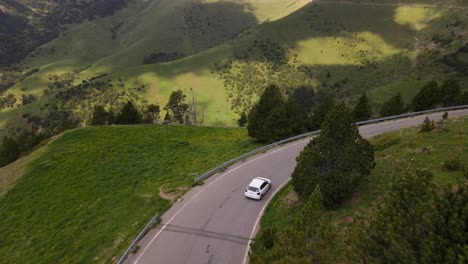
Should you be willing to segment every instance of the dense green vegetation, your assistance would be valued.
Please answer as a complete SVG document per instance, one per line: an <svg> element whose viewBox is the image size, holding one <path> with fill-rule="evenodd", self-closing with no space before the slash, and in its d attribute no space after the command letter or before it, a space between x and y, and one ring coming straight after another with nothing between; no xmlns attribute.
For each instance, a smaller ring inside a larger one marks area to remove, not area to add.
<svg viewBox="0 0 468 264"><path fill-rule="evenodd" d="M335 208L355 190L364 176L370 174L371 170L374 166L374 154L373 149L369 142L362 138L357 127L353 125L353 117L351 111L347 109L344 103L340 103L332 110L327 115L325 120L322 125L320 134L308 144L297 158L297 164L294 171L291 176L294 190L301 198L308 198L318 185L320 188L320 192L324 206L328 208Z"/></svg>
<svg viewBox="0 0 468 264"><path fill-rule="evenodd" d="M420 126L380 135L370 140L375 150L376 167L369 176L364 177L355 192L337 208L323 212L325 218L330 217L334 226L337 230L337 241L342 242L334 244L334 248L322 248L335 253L339 262L352 263L358 261L383 263L391 257L398 257L398 261L403 260L425 259L432 263L452 262L462 256L460 245L461 238L466 236L464 229L460 224L467 221L461 212L467 200L466 186L468 151L467 139L468 117L446 121L443 130L436 130L426 133L420 133ZM306 201L298 199L291 185L287 185L270 203L261 222L261 230L252 248L253 252L252 259L257 260L265 259L274 252L267 246L271 245L272 229L284 230L293 228ZM440 243L446 245L435 249L431 247ZM414 234L419 231L426 230L424 234ZM383 249L388 250L389 254L382 254ZM434 173L424 172L416 172L423 169ZM408 207L409 202L417 206ZM426 240L422 245L418 239ZM440 248L448 249L445 254ZM311 244L309 249L317 250ZM369 222L371 227L367 229Z"/></svg>
<svg viewBox="0 0 468 264"><path fill-rule="evenodd" d="M155 212L162 213L179 197L191 187L194 177L223 162L247 152L258 146L248 139L245 129L210 128L183 126L167 126L141 125L139 126L113 126L93 127L67 132L48 145L46 151L28 165L24 176L14 182L1 179L9 173L3 173L8 167L0 169L0 182L14 184L14 186L2 186L2 190L9 190L0 200L0 254L4 263L51 263L62 262L85 263L95 262L102 263L115 262Z"/></svg>

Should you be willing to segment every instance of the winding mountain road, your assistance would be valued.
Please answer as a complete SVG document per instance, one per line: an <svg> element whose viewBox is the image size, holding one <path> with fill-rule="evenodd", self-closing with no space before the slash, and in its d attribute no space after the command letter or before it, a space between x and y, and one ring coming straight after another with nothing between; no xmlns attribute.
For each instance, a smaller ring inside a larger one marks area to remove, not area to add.
<svg viewBox="0 0 468 264"><path fill-rule="evenodd" d="M140 243L140 250L128 258L126 263L137 263L142 264L155 263L172 264L231 263L236 264L248 262L249 245L258 230L258 224L264 209L271 198L289 179L296 163L295 159L311 139L304 139L271 150L265 153L248 159L232 166L225 172L213 176L205 181L204 185L197 186L184 195L182 201L174 204L162 217L162 222L154 229L150 231ZM433 119L439 119L443 113L436 113L363 126L359 128L361 134L366 138L387 132L421 124L426 115ZM243 194L246 186L256 176L266 177L272 179L272 188L267 194L262 201L256 201L245 198ZM449 118L459 117L468 114L468 109L449 112Z"/></svg>

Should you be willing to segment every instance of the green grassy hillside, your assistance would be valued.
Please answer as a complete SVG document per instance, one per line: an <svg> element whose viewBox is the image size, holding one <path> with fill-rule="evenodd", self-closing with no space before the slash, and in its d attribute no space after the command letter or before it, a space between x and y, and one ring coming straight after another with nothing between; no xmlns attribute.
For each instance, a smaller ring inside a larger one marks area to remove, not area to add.
<svg viewBox="0 0 468 264"><path fill-rule="evenodd" d="M27 126L23 113L31 113L44 117L54 104L57 89L48 88L55 79L67 79L71 82L59 91L63 91L85 80L108 81L114 85L106 95L138 90L138 94L150 102L164 106L172 90L181 89L190 95L192 87L198 104L204 107L206 124L233 125L241 112L248 110L267 82L277 83L286 93L293 93L293 88L302 85L310 85L317 91L329 91L343 98L351 98L363 91L369 91L376 107L399 90L407 101L430 79L442 80L452 77L460 79L463 87L467 87L468 81L465 71L467 67L466 50L461 48L467 43L468 21L463 1L444 2L458 6L427 6L411 4L441 3L437 1L397 1L378 2L373 4L339 3L332 1L275 1L176 1L157 0L144 2L136 1L112 16L82 24L69 26L67 33L42 47L23 62L31 69L36 68L40 70L12 87L3 95L12 94L19 99L14 107L0 109L0 132L10 131L19 126ZM86 123L92 104L101 103L97 98L105 92L95 87L81 92L88 95L77 102L58 104L65 109L71 109ZM170 62L142 65L143 57L155 52L178 52L186 57ZM36 94L38 101L21 107L20 95Z"/></svg>
<svg viewBox="0 0 468 264"><path fill-rule="evenodd" d="M0 191L8 190L0 199L0 253L3 263L114 263L155 213L164 213L175 200L188 190L193 182L193 178L226 161L249 151L258 146L248 138L244 129L209 128L177 126L128 126L94 127L75 130L64 134L37 153L30 163L16 164L16 173L25 173L22 177L15 181L10 181L7 173L8 167L0 169ZM27 166L26 170L18 165Z"/></svg>
<svg viewBox="0 0 468 264"><path fill-rule="evenodd" d="M376 167L369 176L364 178L357 190L351 197L335 210L328 211L340 231L343 237L346 229L356 216L370 211L390 188L395 178L422 169L428 170L434 173L434 183L441 185L457 184L457 178L464 178L462 169L456 170L448 170L442 165L449 160L457 159L463 162L468 166L468 141L466 132L468 128L468 117L463 117L445 122L445 131L435 131L428 133L421 133L419 127L410 128L384 134L371 139L375 152ZM290 224L293 220L301 205L291 185L289 184L278 193L269 204L261 221L261 229L266 229L274 224L280 227ZM260 256L265 253L261 231L252 248L254 254Z"/></svg>

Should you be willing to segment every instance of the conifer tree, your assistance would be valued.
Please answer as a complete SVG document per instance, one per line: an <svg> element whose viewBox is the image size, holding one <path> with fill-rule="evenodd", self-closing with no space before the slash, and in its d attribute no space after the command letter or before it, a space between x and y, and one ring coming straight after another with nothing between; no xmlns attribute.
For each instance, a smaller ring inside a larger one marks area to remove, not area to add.
<svg viewBox="0 0 468 264"><path fill-rule="evenodd" d="M372 109L368 98L366 93L362 93L362 94L357 103L354 109L353 113L354 117L354 121L356 122L369 120L372 115Z"/></svg>
<svg viewBox="0 0 468 264"><path fill-rule="evenodd" d="M335 104L334 98L332 94L326 94L322 99L320 103L317 108L313 111L313 113L309 118L307 121L307 126L308 130L312 131L320 129L321 126L325 118L329 111L330 111L334 108Z"/></svg>
<svg viewBox="0 0 468 264"><path fill-rule="evenodd" d="M292 176L292 184L295 190L303 199L309 196L315 187L319 185L323 201L325 206L331 208L336 206L348 195L356 188L361 178L365 175L369 174L374 165L374 154L372 146L369 142L361 137L357 128L353 124L352 114L342 102L334 108L327 116L322 126L320 135L314 139L306 146L297 159L297 164Z"/></svg>
<svg viewBox="0 0 468 264"><path fill-rule="evenodd" d="M104 125L107 123L108 119L108 113L104 108L103 106L97 105L96 107L95 105L93 112L93 116L91 120L91 125L93 126Z"/></svg>
<svg viewBox="0 0 468 264"><path fill-rule="evenodd" d="M397 94L389 99L382 105L381 112L381 116L384 117L402 114L407 111L406 110L400 91Z"/></svg>
<svg viewBox="0 0 468 264"><path fill-rule="evenodd" d="M259 141L264 142L269 142L271 139L271 133L266 125L268 117L275 108L283 104L283 98L280 91L278 87L274 85L269 85L264 91L261 96L259 102L253 106L249 113L248 118L249 121L247 127L249 136L255 138ZM276 110L277 112L282 111L280 110ZM270 124L272 121L270 118Z"/></svg>
<svg viewBox="0 0 468 264"><path fill-rule="evenodd" d="M412 107L414 111L419 111L431 109L435 107L436 105L440 103L441 99L441 91L438 85L435 81L431 81L425 85L412 100Z"/></svg>
<svg viewBox="0 0 468 264"><path fill-rule="evenodd" d="M441 88L442 100L443 107L454 106L462 103L462 93L461 88L458 82L454 79L448 79L450 80L445 81Z"/></svg>
<svg viewBox="0 0 468 264"><path fill-rule="evenodd" d="M133 104L132 102L128 101L124 106L121 112L117 115L116 120L116 124L140 124L142 121L142 116Z"/></svg>

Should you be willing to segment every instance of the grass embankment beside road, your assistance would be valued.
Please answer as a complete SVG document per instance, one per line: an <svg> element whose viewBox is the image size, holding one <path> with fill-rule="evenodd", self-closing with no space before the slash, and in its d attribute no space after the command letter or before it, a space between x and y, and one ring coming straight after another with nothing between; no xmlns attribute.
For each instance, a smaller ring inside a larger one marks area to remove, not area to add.
<svg viewBox="0 0 468 264"><path fill-rule="evenodd" d="M194 177L230 159L259 147L249 139L246 130L242 129L176 126L160 126L144 125L136 126L92 127L68 132L49 144L43 153L27 165L26 172L0 200L0 254L2 263L111 263L116 261L131 242L156 212L162 213L170 207L171 201L161 198L163 196L174 201L190 188Z"/></svg>
<svg viewBox="0 0 468 264"><path fill-rule="evenodd" d="M444 162L457 158L466 164L468 157L468 116L448 121L445 125L446 130L427 133L421 133L419 127L410 128L384 134L375 137L370 140L374 147L377 165L370 176L364 178L357 190L348 200L335 210L326 211L331 215L338 230L343 231L352 223L355 216L364 212L369 212L390 188L394 178L400 177L406 173L422 169L428 170L434 173L434 183L442 185L453 184L457 183L457 178L464 177L462 170L450 171L443 166ZM258 255L266 254L263 243L263 239L261 231L275 224L278 228L282 228L290 224L301 207L301 203L293 191L292 185L290 183L274 197L267 208L261 222L261 229L252 247L253 254ZM338 232L338 234L344 236L347 232Z"/></svg>

